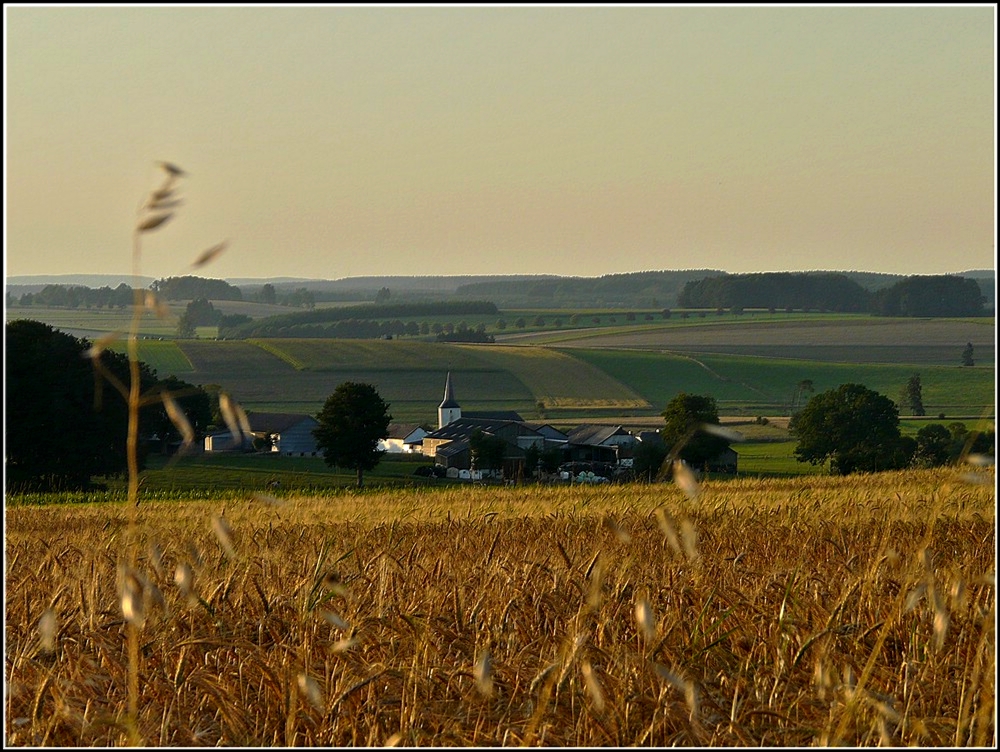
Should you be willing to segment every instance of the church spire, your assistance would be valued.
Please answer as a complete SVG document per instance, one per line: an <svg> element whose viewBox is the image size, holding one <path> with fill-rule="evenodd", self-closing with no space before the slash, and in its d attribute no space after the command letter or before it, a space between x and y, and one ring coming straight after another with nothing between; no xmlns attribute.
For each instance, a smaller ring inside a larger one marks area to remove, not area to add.
<svg viewBox="0 0 1000 752"><path fill-rule="evenodd" d="M439 426L440 429L461 417L461 409L458 403L455 399L452 384L450 370L447 375L443 400L438 408Z"/></svg>

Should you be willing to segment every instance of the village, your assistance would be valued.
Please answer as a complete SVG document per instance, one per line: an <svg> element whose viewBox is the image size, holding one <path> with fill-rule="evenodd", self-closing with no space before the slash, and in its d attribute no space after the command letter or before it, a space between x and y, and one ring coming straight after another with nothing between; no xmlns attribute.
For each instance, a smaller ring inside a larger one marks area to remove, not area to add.
<svg viewBox="0 0 1000 752"><path fill-rule="evenodd" d="M391 423L378 448L389 454L422 455L434 461L434 465L418 467L417 474L471 481L528 479L590 483L603 483L630 475L636 450L641 444L663 446L663 439L656 430L631 431L620 425L580 424L565 432L549 423L527 422L516 411L463 411L457 398L450 371L445 381L443 398L437 409L438 424L435 430L416 423ZM314 457L322 454L313 433L320 423L313 416L287 413L254 412L248 415L249 431L239 440L228 430L210 434L203 439L205 453L260 451L285 456ZM718 474L736 474L739 457L734 449L728 448L706 465L705 470Z"/></svg>

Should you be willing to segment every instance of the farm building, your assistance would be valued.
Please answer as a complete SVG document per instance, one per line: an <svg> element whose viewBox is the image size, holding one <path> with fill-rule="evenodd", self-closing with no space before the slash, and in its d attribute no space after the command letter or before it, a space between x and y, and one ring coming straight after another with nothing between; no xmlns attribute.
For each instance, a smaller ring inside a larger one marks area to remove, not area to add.
<svg viewBox="0 0 1000 752"><path fill-rule="evenodd" d="M287 456L315 456L319 451L312 431L320 424L313 416L286 413L250 413L248 417L250 434L242 437L242 442L235 440L233 434L228 431L211 434L205 438L205 452L230 451L250 451L254 446L255 440L262 440L270 443L270 451Z"/></svg>
<svg viewBox="0 0 1000 752"><path fill-rule="evenodd" d="M637 439L628 431L621 426L607 426L583 424L572 430L567 436L567 453L569 462L605 462L616 463L624 450L630 449Z"/></svg>
<svg viewBox="0 0 1000 752"><path fill-rule="evenodd" d="M508 445L507 459L513 460L523 458L525 449L533 445L542 448L545 442L545 436L521 421L483 418L462 417L433 432L426 435L423 440L423 454L435 458L436 463L444 467L456 467L467 470L471 465L471 457L469 451L469 440L478 430L487 436L493 436L503 439Z"/></svg>
<svg viewBox="0 0 1000 752"><path fill-rule="evenodd" d="M575 476L579 470L589 471L592 479L598 471L605 478L614 477L632 465L634 447L641 441L663 443L658 431L647 431L635 435L620 425L579 425L567 434L548 424L539 425L529 424L516 412L508 411L479 412L463 411L455 396L450 372L446 380L444 398L438 408L439 428L426 434L422 442L422 454L434 458L435 464L448 470L450 476L458 472L469 472L473 466L469 441L477 431L486 436L503 439L508 444L503 468L505 477L516 477L523 469L525 450L533 446L540 450L557 447L562 451L564 467L572 469ZM707 463L705 469L714 473L736 474L738 457L734 450L728 449Z"/></svg>
<svg viewBox="0 0 1000 752"><path fill-rule="evenodd" d="M738 453L729 446L718 455L707 462L706 466L709 473L737 474L738 465Z"/></svg>
<svg viewBox="0 0 1000 752"><path fill-rule="evenodd" d="M420 453L422 449L422 442L424 437L429 432L418 424L409 424L391 423L388 427L388 436L379 442L378 448L389 453Z"/></svg>

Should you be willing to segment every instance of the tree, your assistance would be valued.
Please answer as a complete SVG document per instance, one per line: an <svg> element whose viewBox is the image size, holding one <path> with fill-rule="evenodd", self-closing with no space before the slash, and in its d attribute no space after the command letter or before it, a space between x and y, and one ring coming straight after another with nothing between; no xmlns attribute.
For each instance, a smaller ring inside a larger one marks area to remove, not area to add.
<svg viewBox="0 0 1000 752"><path fill-rule="evenodd" d="M295 289L292 293L287 294L280 302L283 305L294 307L303 307L309 309L315 308L315 295L305 287Z"/></svg>
<svg viewBox="0 0 1000 752"><path fill-rule="evenodd" d="M494 470L502 468L507 451L507 442L501 438L477 429L472 434L469 439L470 455L473 467L479 470Z"/></svg>
<svg viewBox="0 0 1000 752"><path fill-rule="evenodd" d="M795 455L798 461L819 465L829 460L831 472L844 475L856 472L871 472L902 468L908 464L915 448L915 441L904 441L900 433L898 411L892 400L859 384L845 384L814 396L792 420L791 429L798 439Z"/></svg>
<svg viewBox="0 0 1000 752"><path fill-rule="evenodd" d="M940 424L929 424L918 431L916 438L917 445L913 460L914 465L922 467L936 467L948 463L950 459L950 451L952 443L952 434L946 427Z"/></svg>
<svg viewBox="0 0 1000 752"><path fill-rule="evenodd" d="M213 421L213 411L212 398L204 388L183 381L172 375L159 381L150 394L167 391L185 416L193 431L196 439L203 438ZM162 405L151 410L146 429L149 433L155 433L160 439L161 449L166 450L171 443L182 438L176 425Z"/></svg>
<svg viewBox="0 0 1000 752"><path fill-rule="evenodd" d="M924 416L926 413L922 400L922 389L921 380L919 374L913 374L908 380L901 392L900 405L909 407L913 415L920 416Z"/></svg>
<svg viewBox="0 0 1000 752"><path fill-rule="evenodd" d="M387 437L392 416L388 412L388 405L370 384L354 382L343 382L327 399L322 410L316 416L320 425L313 432L327 465L356 469L358 488L363 487L363 471L375 469L385 451L378 448L379 441Z"/></svg>
<svg viewBox="0 0 1000 752"><path fill-rule="evenodd" d="M187 339L196 337L196 326L194 321L187 311L178 318L177 331L177 337Z"/></svg>
<svg viewBox="0 0 1000 752"><path fill-rule="evenodd" d="M90 346L88 340L80 340L37 321L19 320L6 324L5 343L6 371L5 465L7 487L38 491L87 489L93 476L116 475L126 471L127 406L119 393L96 377L90 361L84 357ZM102 356L103 367L122 383L128 383L129 369L127 358L119 353L105 351ZM144 363L140 363L140 381L144 387L155 384L155 375Z"/></svg>
<svg viewBox="0 0 1000 752"><path fill-rule="evenodd" d="M259 293L259 299L262 304L276 304L277 300L276 288L270 283L265 283L262 287Z"/></svg>
<svg viewBox="0 0 1000 752"><path fill-rule="evenodd" d="M974 348L971 342L968 342L962 353L962 366L974 366Z"/></svg>
<svg viewBox="0 0 1000 752"><path fill-rule="evenodd" d="M558 447L539 448L536 444L531 444L524 451L524 472L526 476L536 477L539 470L544 473L553 473L557 471L562 461L563 455L562 450Z"/></svg>
<svg viewBox="0 0 1000 752"><path fill-rule="evenodd" d="M969 431L965 424L960 422L953 422L947 427L951 436L951 442L949 452L949 460L956 461L968 454L995 455L995 431Z"/></svg>
<svg viewBox="0 0 1000 752"><path fill-rule="evenodd" d="M880 289L872 295L871 309L874 314L887 316L942 317L985 316L985 300L978 282L974 279L945 275L917 275L905 278L886 288Z"/></svg>
<svg viewBox="0 0 1000 752"><path fill-rule="evenodd" d="M660 434L669 450L693 467L699 468L728 448L730 441L719 435L701 430L704 425L719 425L717 403L713 397L680 393L670 401L662 414L666 423L660 430Z"/></svg>
<svg viewBox="0 0 1000 752"><path fill-rule="evenodd" d="M191 300L186 307L185 312L190 318L195 326L212 326L217 325L221 314L207 298L202 297Z"/></svg>
<svg viewBox="0 0 1000 752"><path fill-rule="evenodd" d="M668 454L668 448L663 442L649 441L643 441L638 443L633 450L633 463L632 468L636 480L651 482L655 480Z"/></svg>
<svg viewBox="0 0 1000 752"><path fill-rule="evenodd" d="M804 379L797 383L792 400L792 411L793 413L798 406L800 401L805 394L813 394L815 390L813 379Z"/></svg>

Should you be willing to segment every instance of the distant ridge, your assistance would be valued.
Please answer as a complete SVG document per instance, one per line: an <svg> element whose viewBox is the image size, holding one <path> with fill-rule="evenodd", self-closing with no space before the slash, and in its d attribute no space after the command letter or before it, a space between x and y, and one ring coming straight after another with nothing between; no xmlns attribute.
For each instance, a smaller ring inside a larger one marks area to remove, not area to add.
<svg viewBox="0 0 1000 752"><path fill-rule="evenodd" d="M135 278L128 274L58 274L56 275L31 275L9 276L5 278L6 285L29 286L53 284L69 286L83 286L97 289L104 286L115 287L122 283L132 286ZM141 285L146 286L156 280L152 277L142 276L139 278Z"/></svg>
<svg viewBox="0 0 1000 752"><path fill-rule="evenodd" d="M585 279L599 279L603 277L625 276L631 273L612 273L598 277L580 277L568 275L534 274L487 275L411 275L346 277L333 279L304 277L224 278L228 283L236 286L308 284L318 285L330 289L366 289L395 284L407 289L444 290L454 290L461 286L486 282L513 282L526 280ZM6 285L44 285L49 284L78 285L96 288L106 286L114 287L122 283L132 286L133 278L127 274L53 274L49 275L12 275L5 278ZM841 273L853 278L868 277L879 280L905 277L909 275L876 272L832 270L809 273ZM978 269L946 273L950 275L982 279L989 279L995 277L995 269ZM140 282L144 285L150 285L156 278L142 275ZM711 275L729 274L718 270L698 270ZM678 274L693 270L677 270ZM208 277L212 275L194 275Z"/></svg>
<svg viewBox="0 0 1000 752"><path fill-rule="evenodd" d="M466 300L488 300L500 306L519 308L556 307L670 307L675 305L684 286L690 281L713 277L745 275L710 269L615 273L595 277L565 276L545 274L475 275L411 275L346 277L332 280L301 277L229 278L224 281L241 289L245 299L253 301L265 284L273 285L280 294L304 288L314 295L316 302L371 302L385 287L394 302L461 299ZM94 289L133 284L132 277L122 274L11 275L5 279L9 300L28 293L36 294L47 285L82 286ZM855 271L822 272L808 271L797 274L838 274L846 276L870 292L890 286L910 275ZM951 273L947 275L974 279L979 283L988 309L995 306L995 271L990 268ZM139 279L146 287L156 280L147 276Z"/></svg>

